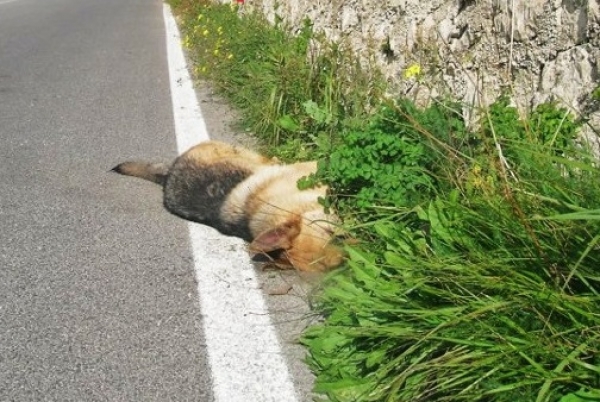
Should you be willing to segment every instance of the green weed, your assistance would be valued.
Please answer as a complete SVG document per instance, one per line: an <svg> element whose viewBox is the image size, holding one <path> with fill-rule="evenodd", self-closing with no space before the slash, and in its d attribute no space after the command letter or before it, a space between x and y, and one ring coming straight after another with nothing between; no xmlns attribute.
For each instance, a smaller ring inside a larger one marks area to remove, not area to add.
<svg viewBox="0 0 600 402"><path fill-rule="evenodd" d="M369 76L342 46L325 42L322 36L313 32L312 25L307 19L297 35L291 35L280 20L273 26L269 25L262 16L256 13L239 13L236 6L215 4L209 1L180 0L177 5L184 37L184 44L195 63L195 71L198 77L210 79L244 114L244 124L269 146L269 152L278 154L284 160L306 157L319 149L326 135L333 142L344 120L364 115L380 91L380 86L373 77ZM327 119L316 114L317 109L326 115ZM320 137L319 142L315 142L315 137Z"/></svg>
<svg viewBox="0 0 600 402"><path fill-rule="evenodd" d="M307 330L303 342L311 350L309 361L317 374L317 389L333 401L561 401L600 395L599 360L600 316L597 306L600 301L600 224L597 213L600 174L574 146L572 118L553 106L541 106L528 120L520 120L503 98L490 108L489 121L477 132L468 133L449 110L438 105L421 111L402 103L381 111L374 122L385 116L387 135L394 133L412 141L411 148L420 144L413 183L427 182L414 197L382 198L396 207L381 210L379 199L368 204L377 219L373 222L359 214L361 238L370 239L365 245L349 247L348 268L331 276L315 302L327 317L324 324ZM391 181L384 167L388 146L369 153L372 176ZM328 168L334 181L346 176L347 165L332 158L330 165L341 163L341 167ZM362 185L371 189L377 179L359 181L352 194L361 197ZM354 149L354 161L360 160L365 143ZM379 127L369 136L379 142ZM391 159L401 164L402 155ZM410 165L399 169L411 173ZM563 143L563 149L548 144ZM393 191L404 195L406 189Z"/></svg>
<svg viewBox="0 0 600 402"><path fill-rule="evenodd" d="M576 402L600 400L600 274L600 175L589 153L575 139L578 126L568 113L553 104L540 105L527 116L520 116L505 96L482 112L478 130L468 130L461 118L462 105L441 101L423 109L406 100L381 100L384 86L378 74L358 63L342 44L327 43L307 21L297 35L291 35L279 18L273 27L257 14L239 14L237 8L201 0L170 0L180 18L185 43L199 77L210 79L244 112L244 123L283 160L314 158L320 160L317 174L300 182L301 187L325 182L333 191L323 204L338 209L358 244L348 247L347 266L328 276L314 300L315 309L324 315L323 323L309 329L301 340L309 349L308 360L316 375L316 391L329 401L395 401ZM417 64L406 69L405 79L420 77L421 69Z"/></svg>

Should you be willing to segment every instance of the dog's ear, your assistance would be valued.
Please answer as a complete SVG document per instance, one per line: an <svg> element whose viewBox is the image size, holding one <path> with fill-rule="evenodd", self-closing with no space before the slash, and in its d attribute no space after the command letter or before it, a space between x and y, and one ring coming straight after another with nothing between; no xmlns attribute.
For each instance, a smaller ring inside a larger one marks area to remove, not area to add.
<svg viewBox="0 0 600 402"><path fill-rule="evenodd" d="M265 253L280 249L289 249L291 246L293 241L299 234L301 230L301 217L298 216L281 225L263 232L258 235L251 243L249 247L252 252Z"/></svg>

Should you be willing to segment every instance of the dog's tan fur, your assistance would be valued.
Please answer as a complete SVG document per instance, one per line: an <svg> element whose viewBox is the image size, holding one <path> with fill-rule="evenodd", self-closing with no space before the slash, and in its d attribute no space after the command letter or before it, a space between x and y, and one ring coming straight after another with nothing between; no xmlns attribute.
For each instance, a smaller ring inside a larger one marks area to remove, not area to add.
<svg viewBox="0 0 600 402"><path fill-rule="evenodd" d="M330 242L335 229L335 216L326 214L318 201L318 197L324 197L327 190L325 186L300 191L297 186L297 180L316 172L316 162L309 162L283 165L247 149L215 141L211 141L195 146L176 159L171 166L141 162L125 162L112 169L118 173L143 178L163 185L165 207L173 213L186 219L210 225L225 234L240 237L250 242L250 253L268 256L275 265L281 268L293 267L303 271L322 271L339 265L343 259L343 252Z"/></svg>

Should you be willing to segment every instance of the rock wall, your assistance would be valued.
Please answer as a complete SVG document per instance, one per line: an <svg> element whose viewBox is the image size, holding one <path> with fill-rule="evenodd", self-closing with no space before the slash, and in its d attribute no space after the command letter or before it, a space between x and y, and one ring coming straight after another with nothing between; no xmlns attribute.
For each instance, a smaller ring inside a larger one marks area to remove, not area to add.
<svg viewBox="0 0 600 402"><path fill-rule="evenodd" d="M578 115L589 116L596 128L600 130L600 0L300 0L290 1L268 0L245 0L245 7L263 12L271 22L280 17L294 29L299 28L307 17L313 22L316 31L323 31L329 39L349 46L362 58L375 59L389 81L393 93L413 96L421 102L431 98L448 92L465 103L465 112L490 103L505 91L512 94L514 102L522 109L528 109L542 102L556 100Z"/></svg>

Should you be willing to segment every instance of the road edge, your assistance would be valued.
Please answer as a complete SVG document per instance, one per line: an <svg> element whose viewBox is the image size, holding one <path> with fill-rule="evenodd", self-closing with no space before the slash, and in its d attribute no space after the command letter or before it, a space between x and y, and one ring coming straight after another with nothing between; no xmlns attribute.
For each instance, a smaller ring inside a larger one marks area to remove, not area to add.
<svg viewBox="0 0 600 402"><path fill-rule="evenodd" d="M275 329L271 321L259 282L246 252L243 241L218 234L214 229L193 223L188 223L198 289L198 294L212 378L215 402L276 401L297 402L297 395ZM163 14L166 32L167 52L177 146L180 153L200 142L210 140L181 46L181 37L169 5L163 3Z"/></svg>

